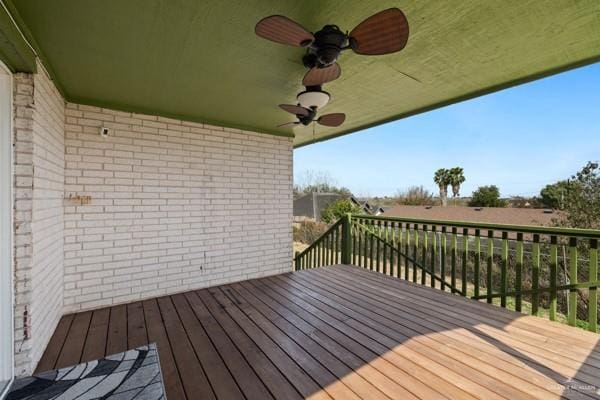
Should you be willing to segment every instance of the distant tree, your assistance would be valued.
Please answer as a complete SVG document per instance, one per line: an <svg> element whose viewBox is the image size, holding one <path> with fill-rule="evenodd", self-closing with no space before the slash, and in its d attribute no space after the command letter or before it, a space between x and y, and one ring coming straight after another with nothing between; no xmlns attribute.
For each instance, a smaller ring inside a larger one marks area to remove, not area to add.
<svg viewBox="0 0 600 400"><path fill-rule="evenodd" d="M404 205L417 205L421 206L428 205L433 205L434 202L433 197L433 193L430 192L422 186L411 186L402 191L398 190L395 196L397 203Z"/></svg>
<svg viewBox="0 0 600 400"><path fill-rule="evenodd" d="M294 199L305 194L314 192L327 193L336 193L346 197L352 196L351 191L347 188L338 186L336 181L331 176L328 172L324 171L306 170L298 180L298 183L294 185L293 189Z"/></svg>
<svg viewBox="0 0 600 400"><path fill-rule="evenodd" d="M451 183L451 178L449 170L444 168L436 170L434 177L434 182L438 185L440 194L441 206L446 207L447 205L447 201L448 187Z"/></svg>
<svg viewBox="0 0 600 400"><path fill-rule="evenodd" d="M452 186L453 196L455 198L459 196L460 192L460 186L464 183L465 179L463 168L455 167L448 170L450 185Z"/></svg>
<svg viewBox="0 0 600 400"><path fill-rule="evenodd" d="M571 177L568 183L564 203L565 216L561 223L564 226L577 228L600 229L600 164L597 162L588 162L581 170Z"/></svg>
<svg viewBox="0 0 600 400"><path fill-rule="evenodd" d="M472 193L471 199L468 206L477 207L506 207L508 203L500 198L500 192L497 186L493 185L487 186L482 186Z"/></svg>
<svg viewBox="0 0 600 400"><path fill-rule="evenodd" d="M348 199L341 199L336 201L329 204L326 208L322 210L321 215L321 219L328 224L336 221L348 213L358 213L361 209Z"/></svg>
<svg viewBox="0 0 600 400"><path fill-rule="evenodd" d="M544 206L544 207L556 209L561 209L561 210L565 208L565 200L570 188L573 185L567 180L562 180L552 184L547 185L540 191L540 200Z"/></svg>

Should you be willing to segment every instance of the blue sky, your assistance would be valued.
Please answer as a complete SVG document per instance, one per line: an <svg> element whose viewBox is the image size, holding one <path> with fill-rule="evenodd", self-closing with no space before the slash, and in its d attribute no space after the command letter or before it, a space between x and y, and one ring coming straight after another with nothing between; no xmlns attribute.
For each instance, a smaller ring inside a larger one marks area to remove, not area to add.
<svg viewBox="0 0 600 400"><path fill-rule="evenodd" d="M600 63L578 69L415 116L298 149L294 151L294 177L298 181L306 170L324 171L330 174L338 184L349 188L357 195L390 195L411 185L422 185L437 193L432 177L438 168L460 166L464 168L466 178L461 195L468 195L480 185L496 184L503 196L520 195L535 196L544 185L569 176L590 160L600 160Z"/></svg>

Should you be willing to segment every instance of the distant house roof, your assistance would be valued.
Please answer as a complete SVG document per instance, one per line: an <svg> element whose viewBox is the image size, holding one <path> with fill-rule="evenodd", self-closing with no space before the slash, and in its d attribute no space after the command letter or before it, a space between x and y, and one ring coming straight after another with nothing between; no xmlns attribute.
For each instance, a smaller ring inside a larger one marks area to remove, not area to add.
<svg viewBox="0 0 600 400"><path fill-rule="evenodd" d="M541 209L515 208L499 208L487 207L479 208L458 206L454 207L428 206L418 206L399 205L386 209L385 215L392 217L457 221L519 225L546 226L552 225L554 219L560 218L562 214L556 211L549 213Z"/></svg>
<svg viewBox="0 0 600 400"><path fill-rule="evenodd" d="M375 215L380 215L384 213L384 208L380 206L370 204L368 201L364 201L364 202L352 196L350 199L356 206L360 207L362 212L366 214Z"/></svg>
<svg viewBox="0 0 600 400"><path fill-rule="evenodd" d="M322 211L330 204L345 197L345 196L335 193L329 193L313 192L304 195L294 200L293 207L293 215L296 217L305 217L320 220Z"/></svg>

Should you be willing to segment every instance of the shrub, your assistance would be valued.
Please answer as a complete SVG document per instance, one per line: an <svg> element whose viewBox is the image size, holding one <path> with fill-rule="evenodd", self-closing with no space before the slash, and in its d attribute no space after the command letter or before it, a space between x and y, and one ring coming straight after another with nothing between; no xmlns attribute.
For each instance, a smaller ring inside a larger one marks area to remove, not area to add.
<svg viewBox="0 0 600 400"><path fill-rule="evenodd" d="M360 209L353 202L348 199L340 199L328 205L321 213L321 219L328 224L336 221L348 213L358 213Z"/></svg>
<svg viewBox="0 0 600 400"><path fill-rule="evenodd" d="M412 186L403 191L398 191L396 194L396 198L398 203L404 205L415 205L419 206L434 205L433 194L426 189L422 186Z"/></svg>
<svg viewBox="0 0 600 400"><path fill-rule="evenodd" d="M305 220L293 227L293 238L294 242L299 242L304 243L310 245L320 236L327 230L328 226L324 223L312 220Z"/></svg>

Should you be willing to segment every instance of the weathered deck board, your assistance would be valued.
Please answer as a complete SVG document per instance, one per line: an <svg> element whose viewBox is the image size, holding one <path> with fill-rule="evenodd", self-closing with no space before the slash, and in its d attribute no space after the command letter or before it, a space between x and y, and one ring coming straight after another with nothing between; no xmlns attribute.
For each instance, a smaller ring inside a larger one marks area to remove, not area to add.
<svg viewBox="0 0 600 400"><path fill-rule="evenodd" d="M157 342L166 390L169 400L210 398L227 399L311 398L334 399L543 399L564 398L585 400L600 397L600 364L600 336L574 328L523 315L354 267L334 266L248 281L71 315L63 317L38 366L39 371L90 360L150 342Z"/></svg>

